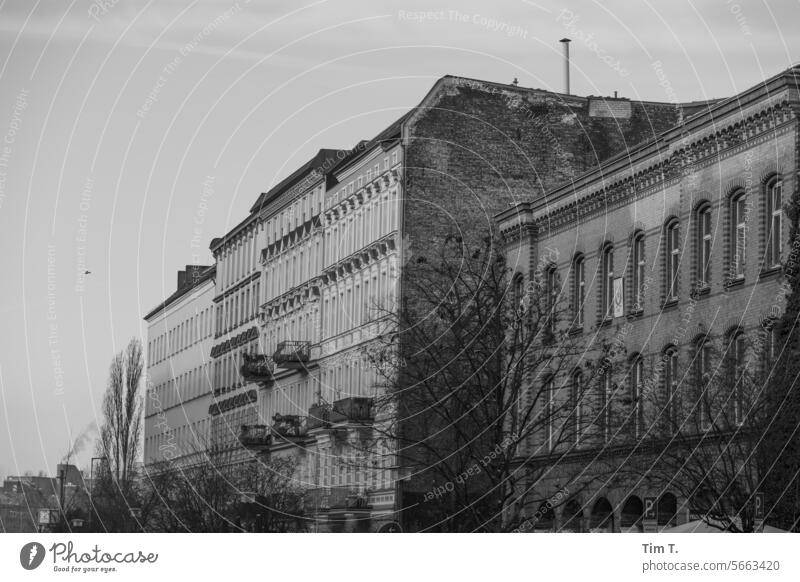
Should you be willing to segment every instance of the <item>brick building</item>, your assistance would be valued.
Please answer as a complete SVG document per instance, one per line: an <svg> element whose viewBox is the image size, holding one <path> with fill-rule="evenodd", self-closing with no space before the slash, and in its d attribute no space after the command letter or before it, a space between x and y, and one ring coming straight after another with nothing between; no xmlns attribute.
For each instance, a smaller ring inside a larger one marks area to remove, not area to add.
<svg viewBox="0 0 800 582"><path fill-rule="evenodd" d="M366 530L395 529L406 494L421 493L427 485L408 478L394 460L392 443L377 438L369 451L362 444L370 441L370 425L391 421L374 410L374 399L386 389L386 377L381 379L365 354L379 326L378 320L404 301L415 301L403 289L409 259L422 259L452 233L481 239L496 231L494 215L512 203L529 200L680 121L707 104L681 105L559 94L541 90L448 76L438 80L420 104L374 137L347 151L324 150L256 201L248 216L226 235L211 242L217 269L212 357L214 396L210 409L210 441L213 449L229 451L232 462L250 460L255 454L292 455L299 459L296 482L308 490L306 508L318 530Z"/></svg>
<svg viewBox="0 0 800 582"><path fill-rule="evenodd" d="M586 350L569 372L556 379L543 375L530 381L556 385L552 398L566 403L572 417L586 419L573 443L553 448L540 433L519 458L520 466L551 465L549 477L533 482L520 494L552 499L568 482L577 493L564 495L553 511L526 510L532 529L642 531L644 499L657 499L657 528L665 528L697 518L696 501L680 485L687 475L676 468L672 484L651 479L656 470L627 476L624 467L648 452L641 446L665 420L705 435L727 414L731 426L741 426L751 414L739 388L748 366L755 377L768 371L774 348L769 323L783 311L785 300L783 266L798 259L790 246L787 208L796 201L799 142L798 119L800 68L791 68L746 91L681 119L680 123L541 196L528 198L496 216L510 263L514 265L523 286L535 278L537 269L548 273L547 282L569 308L559 324L562 337L578 338ZM702 387L718 380L725 391L725 405L707 405ZM602 361L605 370L586 391L577 388L589 369ZM746 469L751 459L732 460ZM603 459L615 469L604 474ZM602 347L616 345L611 354Z"/></svg>

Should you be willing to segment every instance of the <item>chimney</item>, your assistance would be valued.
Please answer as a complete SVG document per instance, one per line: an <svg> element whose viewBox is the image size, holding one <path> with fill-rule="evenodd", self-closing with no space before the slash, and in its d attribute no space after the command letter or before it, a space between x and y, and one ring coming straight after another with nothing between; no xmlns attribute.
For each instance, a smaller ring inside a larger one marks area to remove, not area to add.
<svg viewBox="0 0 800 582"><path fill-rule="evenodd" d="M196 285L201 276L203 271L209 268L209 266L203 265L186 265L185 270L177 271L177 289L179 290L185 287L192 287Z"/></svg>
<svg viewBox="0 0 800 582"><path fill-rule="evenodd" d="M564 56L564 72L565 94L570 94L570 74L569 51L569 44L572 40L568 38L564 38L559 41L563 44Z"/></svg>

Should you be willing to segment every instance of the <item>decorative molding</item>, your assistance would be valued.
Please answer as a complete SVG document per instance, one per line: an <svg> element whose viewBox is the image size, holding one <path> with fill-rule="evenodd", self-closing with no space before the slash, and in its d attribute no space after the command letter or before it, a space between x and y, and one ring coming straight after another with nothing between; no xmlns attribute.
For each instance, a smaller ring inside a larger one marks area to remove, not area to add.
<svg viewBox="0 0 800 582"><path fill-rule="evenodd" d="M572 202L544 213L534 219L537 225L554 233L570 227L576 221L613 209L650 194L654 189L663 189L673 185L695 169L751 148L762 142L790 129L790 125L797 117L787 98L776 104L765 107L762 111L754 113L745 120L730 124L711 134L674 151L670 154L657 154L650 165L634 173L631 168L619 172L621 176L606 182L608 176L601 176L597 181L605 184L577 200L572 195ZM593 184L589 184L584 190L593 190ZM674 143L679 143L677 137Z"/></svg>

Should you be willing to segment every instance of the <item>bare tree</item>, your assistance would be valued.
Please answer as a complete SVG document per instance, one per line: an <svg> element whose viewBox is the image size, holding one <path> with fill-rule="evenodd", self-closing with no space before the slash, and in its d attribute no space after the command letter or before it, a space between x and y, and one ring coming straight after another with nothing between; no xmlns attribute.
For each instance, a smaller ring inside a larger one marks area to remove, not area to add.
<svg viewBox="0 0 800 582"><path fill-rule="evenodd" d="M142 398L139 392L143 369L143 352L141 342L133 337L124 351L115 355L110 366L108 383L103 402L103 420L100 429L100 438L96 448L97 455L103 459L92 487L93 521L96 529L108 531L134 531L140 528L137 513L140 509L136 464L140 453L142 425Z"/></svg>
<svg viewBox="0 0 800 582"><path fill-rule="evenodd" d="M377 400L372 453L379 448L377 442L391 443L391 453L403 475L405 521L414 529L457 531L496 531L512 529L550 497L541 483L559 465L562 486L572 483L573 494L589 483L573 481L580 468L572 474L566 459L581 447L592 447L598 435L587 428L597 410L593 380L603 371L600 366L581 366L583 349L571 331L573 320L555 268L556 256L546 257L534 271L514 276L490 239L471 249L458 237L449 237L429 254L415 253L415 260L403 269L404 302L398 306L375 306L383 330L367 354L385 386ZM583 473L597 477L601 470Z"/></svg>
<svg viewBox="0 0 800 582"><path fill-rule="evenodd" d="M625 469L659 489L677 491L687 504L691 516L721 530L736 532L751 532L755 525L753 508L755 495L763 487L764 477L759 457L759 446L770 430L771 407L766 399L764 345L747 339L743 332L723 338L704 337L690 348L688 365L657 364L645 382L644 397L645 432L628 458Z"/></svg>
<svg viewBox="0 0 800 582"><path fill-rule="evenodd" d="M103 400L103 424L100 430L100 453L107 459L108 467L115 481L119 483L127 483L133 475L134 466L139 454L141 437L142 401L139 391L143 369L143 351L141 342L134 337L129 343L125 351L117 354L110 365L108 385Z"/></svg>
<svg viewBox="0 0 800 582"><path fill-rule="evenodd" d="M147 531L178 532L221 532L244 531L271 532L301 531L305 529L302 491L293 485L292 478L296 464L293 459L254 459L248 462L232 464L227 463L224 454L208 454L197 455L200 461L184 467L167 461L148 467L144 497L153 501L145 517L143 510L143 529Z"/></svg>

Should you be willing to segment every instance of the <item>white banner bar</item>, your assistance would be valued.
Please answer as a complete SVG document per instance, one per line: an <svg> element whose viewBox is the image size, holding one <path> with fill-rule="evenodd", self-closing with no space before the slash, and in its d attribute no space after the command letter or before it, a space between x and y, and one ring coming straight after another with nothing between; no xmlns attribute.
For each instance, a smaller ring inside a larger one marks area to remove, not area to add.
<svg viewBox="0 0 800 582"><path fill-rule="evenodd" d="M32 580L101 578L108 580L192 580L236 580L254 576L261 580L389 581L430 580L476 580L491 582L505 579L538 580L546 579L657 580L800 580L798 534L661 534L657 535L541 534L403 534L390 537L374 534L6 534L0 536L0 571L6 580Z"/></svg>

